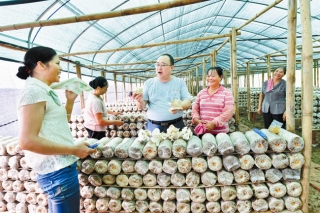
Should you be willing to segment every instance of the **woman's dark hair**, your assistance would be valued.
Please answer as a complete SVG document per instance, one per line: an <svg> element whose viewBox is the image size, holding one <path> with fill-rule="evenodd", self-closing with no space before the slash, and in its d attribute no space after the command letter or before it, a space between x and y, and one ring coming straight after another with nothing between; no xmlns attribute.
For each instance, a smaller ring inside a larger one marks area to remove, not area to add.
<svg viewBox="0 0 320 213"><path fill-rule="evenodd" d="M56 51L51 48L42 46L37 46L39 47L34 47L28 50L26 53L24 57L24 63L23 61L24 66L20 66L18 69L18 73L15 75L21 79L27 79L30 75L32 78L34 69L36 67L38 62L40 61L45 64L51 61L55 55L57 55Z"/></svg>
<svg viewBox="0 0 320 213"><path fill-rule="evenodd" d="M97 89L95 88L99 87L101 88L106 86L107 84L108 86L108 81L103 77L101 76L96 77L94 80L93 80L89 82L89 84L93 89Z"/></svg>
<svg viewBox="0 0 320 213"><path fill-rule="evenodd" d="M160 56L165 56L169 57L170 63L170 65L174 65L174 58L169 54L163 54Z"/></svg>
<svg viewBox="0 0 320 213"><path fill-rule="evenodd" d="M210 67L207 71L207 76L210 70L216 70L218 75L219 75L219 77L223 76L223 69L220 67Z"/></svg>

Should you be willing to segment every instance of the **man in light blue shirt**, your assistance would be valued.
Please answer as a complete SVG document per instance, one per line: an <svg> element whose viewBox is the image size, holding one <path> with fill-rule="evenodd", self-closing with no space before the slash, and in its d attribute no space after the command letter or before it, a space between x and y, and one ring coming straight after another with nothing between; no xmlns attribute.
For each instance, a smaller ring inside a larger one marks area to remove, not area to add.
<svg viewBox="0 0 320 213"><path fill-rule="evenodd" d="M191 104L191 96L188 90L185 82L181 79L171 75L171 73L174 68L174 60L172 56L168 54L162 54L157 60L155 65L157 77L152 78L147 80L144 85L143 94L138 94L134 93L132 97L136 102L138 108L141 109L145 108L148 104L148 109L147 114L148 120L146 128L151 131L156 128L159 128L161 132L165 132L171 124L180 129L184 128L183 118L182 120L183 111L189 108ZM177 99L182 101L181 104L182 110L170 110L170 104L173 100L177 100Z"/></svg>

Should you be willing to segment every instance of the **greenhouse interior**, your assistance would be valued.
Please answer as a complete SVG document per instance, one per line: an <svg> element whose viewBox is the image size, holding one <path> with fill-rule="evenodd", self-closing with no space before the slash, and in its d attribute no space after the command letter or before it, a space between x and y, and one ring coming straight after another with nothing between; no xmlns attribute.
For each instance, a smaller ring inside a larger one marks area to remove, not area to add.
<svg viewBox="0 0 320 213"><path fill-rule="evenodd" d="M320 0L121 0L117 1L95 0L2 0L0 6L0 108L3 113L0 117L0 212L32 213L77 212L130 212L201 213L205 212L242 213L257 212L320 213ZM75 177L75 205L67 198L57 201L63 193L55 191L69 183L59 181L58 189L46 185L52 174L66 175L65 170L71 168ZM37 49L54 51L48 60L30 58L47 57L44 52L39 55L30 52ZM58 80L51 79L54 66L59 66ZM30 77L21 79L20 71Z"/></svg>

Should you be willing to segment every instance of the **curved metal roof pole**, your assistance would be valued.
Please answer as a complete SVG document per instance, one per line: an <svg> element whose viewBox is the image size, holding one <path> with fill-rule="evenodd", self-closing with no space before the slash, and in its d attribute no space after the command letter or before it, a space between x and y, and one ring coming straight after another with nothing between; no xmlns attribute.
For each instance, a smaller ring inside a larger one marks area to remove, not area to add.
<svg viewBox="0 0 320 213"><path fill-rule="evenodd" d="M71 23L91 21L94 20L112 18L116 17L123 16L138 14L159 10L163 10L165 9L183 6L206 1L210 0L176 0L167 2L144 6L121 10L117 11L100 13L90 14L80 16L76 16L56 19L47 20L31 22L10 25L4 26L0 26L0 32L14 30L23 29L33 27L41 27L59 25Z"/></svg>
<svg viewBox="0 0 320 213"><path fill-rule="evenodd" d="M41 19L51 8L59 2L59 0L57 0L49 6L37 19L37 21ZM29 50L32 46L33 47L33 43L32 41L32 45L30 48L30 44L31 46L30 42L31 36L34 28L30 28L30 30L28 34L28 48Z"/></svg>
<svg viewBox="0 0 320 213"><path fill-rule="evenodd" d="M312 146L312 130L313 108L313 96L309 94L313 94L313 90L312 77L312 72L313 52L312 43L311 16L310 7L310 0L300 0L300 8L302 39L303 44L302 55L301 59L303 65L301 69L302 73L302 98L301 102L302 106L302 138L304 139L305 145L303 150L303 154L305 158L305 163L302 170L302 178L301 180L303 188L301 196L302 204L302 212L308 212L309 190L309 181L311 160Z"/></svg>
<svg viewBox="0 0 320 213"><path fill-rule="evenodd" d="M115 35L107 41L100 46L101 47L97 49L100 50L111 41L112 41L127 30L133 27L134 27L145 20L149 18L155 14L158 12L154 13L149 16L148 16L145 18L131 25L129 26L131 27L125 28L127 29L121 31ZM127 41L127 43L124 43L119 41L119 42L122 46L126 46L126 44L135 39L138 38L138 37L144 35L142 34L138 35L140 36L132 37L132 39ZM111 57L114 53L111 53L108 58L107 58L105 63L108 64L108 62ZM96 53L95 52L94 57L98 54ZM128 54L132 54L130 51ZM127 57L125 56L127 55L123 56L123 57ZM136 55L135 57L137 57Z"/></svg>
<svg viewBox="0 0 320 213"><path fill-rule="evenodd" d="M289 0L288 3L288 40L287 45L288 49L287 54L287 66L286 64L287 69L286 76L287 76L286 81L286 129L291 132L295 132L295 107L294 109L295 103L295 83L296 61L296 36L297 20L296 22L297 14L297 0Z"/></svg>
<svg viewBox="0 0 320 213"><path fill-rule="evenodd" d="M74 41L72 45L73 47L73 45L78 38L86 31L97 23L100 20L97 20L94 22L89 26L80 34L79 35L77 39L75 40ZM115 7L110 10L113 11L115 10L129 1L130 0L127 0L123 2ZM94 63L95 58L97 54L94 54L92 58L91 64L93 65ZM71 47L70 47L68 52L70 53L71 49ZM104 45L103 45L98 49L100 50ZM111 32L108 33L112 34ZM106 68L105 69L106 71Z"/></svg>
<svg viewBox="0 0 320 213"><path fill-rule="evenodd" d="M121 31L108 41L103 44L99 49L100 51L110 40L114 40L119 35L123 33L127 30L134 27L144 21L150 18L158 13L159 13L159 11L155 11L157 12L153 13L139 21L135 23L129 27L124 30ZM142 36L146 33L161 25L158 25L153 28L151 28L147 31L144 33L137 35L139 36L132 37L132 39L128 40L126 40L128 41L121 46L125 46L128 42L129 43L137 38ZM130 50L127 54L122 57L127 57L127 55L132 54L133 54ZM179 18L182 16L179 16L172 19L166 21L168 22L171 21L177 18ZM204 7L208 6L207 5L197 8L194 10L193 11L200 9L203 7ZM112 53L108 58L106 61L107 64L110 57L115 53ZM138 58L139 55L134 55L134 57ZM191 11L188 12L183 15L193 12ZM173 32L171 31L167 32L169 33ZM155 39L156 38L152 38L151 40ZM148 43L148 42L149 41L145 42Z"/></svg>
<svg viewBox="0 0 320 213"><path fill-rule="evenodd" d="M135 37L132 37L132 39L127 41L127 43L125 45L128 43L129 43L135 39L142 36L146 33L158 27L159 27L161 24L149 29L147 29L149 30ZM141 20L133 25L132 25L128 28L126 30L131 28L140 23L150 18L156 14L158 13L158 11L154 13ZM187 15L188 14L197 10L199 10L203 8L209 6L207 5L212 5L211 2L210 4L199 7L194 9L195 10L188 11L185 13L183 15ZM173 18L168 20L164 23L162 24L168 23L168 22L173 21L176 19L180 19L181 18L182 14ZM171 31L167 31L167 34L169 34L173 32L174 30L178 30L179 29L175 29ZM147 43L155 39L157 39L157 37L155 37L148 41L144 42ZM192 22L187 25L184 26L193 25L197 22ZM125 31L122 31L118 33L118 35L124 32ZM122 56L125 57L129 54L131 54L131 52L126 55ZM138 55L134 57L137 57L138 59L139 53ZM217 3L216 1L215 3ZM161 34L160 36L162 36Z"/></svg>
<svg viewBox="0 0 320 213"><path fill-rule="evenodd" d="M230 36L230 32L229 34L224 34L208 36L207 37L195 38L180 40L178 40L163 42L148 44L141 45L135 46L126 47L110 49L105 50L93 51L78 52L72 53L60 54L61 57L77 55L85 55L89 54L102 53L118 51L130 50L134 49L143 48L147 48L151 47L168 45L175 44L183 43L200 41L205 40L209 40L218 38L222 38ZM239 35L242 33L238 32L236 33Z"/></svg>
<svg viewBox="0 0 320 213"><path fill-rule="evenodd" d="M237 28L236 29L237 32L239 30L250 23L263 14L276 5L283 1L284 0L276 0L275 2L271 4L263 10L255 15L254 17L248 20L248 21Z"/></svg>

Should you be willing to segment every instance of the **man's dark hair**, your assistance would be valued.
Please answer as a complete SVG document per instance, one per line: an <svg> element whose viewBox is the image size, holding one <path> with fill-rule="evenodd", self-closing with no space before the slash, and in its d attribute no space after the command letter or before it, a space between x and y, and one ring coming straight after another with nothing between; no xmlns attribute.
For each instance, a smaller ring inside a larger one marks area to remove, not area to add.
<svg viewBox="0 0 320 213"><path fill-rule="evenodd" d="M169 54L163 54L160 56L165 56L169 57L170 63L170 65L174 65L174 58Z"/></svg>

